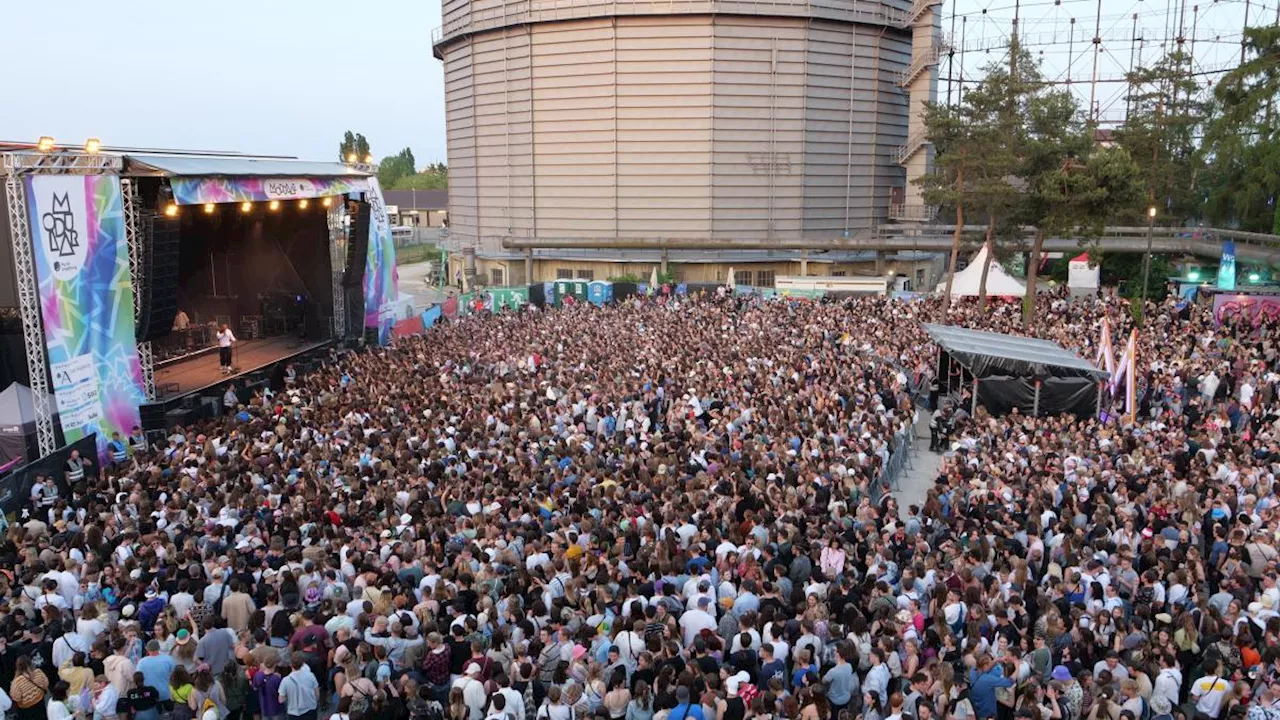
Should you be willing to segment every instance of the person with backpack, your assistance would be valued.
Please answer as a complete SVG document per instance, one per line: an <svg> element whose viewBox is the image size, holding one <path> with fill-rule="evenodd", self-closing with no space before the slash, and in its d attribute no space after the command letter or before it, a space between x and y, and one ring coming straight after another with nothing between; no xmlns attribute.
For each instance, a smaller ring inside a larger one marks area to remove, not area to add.
<svg viewBox="0 0 1280 720"><path fill-rule="evenodd" d="M285 714L285 706L279 701L279 687L283 679L277 671L278 659L273 656L267 656L258 670L254 675L251 683L253 690L257 693L259 710L262 720L284 720Z"/></svg>
<svg viewBox="0 0 1280 720"><path fill-rule="evenodd" d="M252 690L247 677L242 667L238 662L233 661L226 664L223 671L219 677L219 682L222 686L226 704L227 714L223 720L251 720L249 696Z"/></svg>

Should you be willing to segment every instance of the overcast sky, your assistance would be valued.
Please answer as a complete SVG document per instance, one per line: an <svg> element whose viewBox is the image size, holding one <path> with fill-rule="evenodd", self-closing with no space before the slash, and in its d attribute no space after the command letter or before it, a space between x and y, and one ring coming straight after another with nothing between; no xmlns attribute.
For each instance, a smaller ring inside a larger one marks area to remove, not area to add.
<svg viewBox="0 0 1280 720"><path fill-rule="evenodd" d="M1 4L8 87L0 104L0 140L34 140L44 134L74 145L97 136L104 144L297 155L309 159L337 158L337 143L346 129L366 134L377 157L411 146L419 165L445 158L442 70L430 51L430 33L440 22L439 0L305 0L222 0L216 4L146 0L106 3L81 0L8 1ZM1006 42L1016 3L1024 36L1052 79L1066 79L1069 57L1072 79L1078 83L1092 77L1092 55L1086 47L1096 21L1097 0L955 0L957 41L964 30L966 78L1000 51L986 49ZM1145 57L1153 58L1167 22L1175 23L1181 0L1108 0L1102 4L1100 78L1121 77L1132 53L1133 13L1141 14L1139 35L1149 38ZM1185 0L1185 35L1198 18L1197 70L1208 72L1235 60L1246 0ZM1105 120L1123 118L1123 85L1104 82L1098 86L1098 104ZM1250 18L1274 19L1277 0L1250 2ZM942 10L944 31L951 31L951 3ZM1086 105L1091 92L1087 82L1074 86ZM1077 19L1075 44L1067 44L1073 17Z"/></svg>

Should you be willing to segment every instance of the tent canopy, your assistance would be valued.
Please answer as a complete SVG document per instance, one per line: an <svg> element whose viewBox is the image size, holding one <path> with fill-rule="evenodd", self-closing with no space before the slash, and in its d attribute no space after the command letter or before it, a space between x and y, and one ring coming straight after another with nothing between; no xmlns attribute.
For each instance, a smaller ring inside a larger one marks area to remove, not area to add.
<svg viewBox="0 0 1280 720"><path fill-rule="evenodd" d="M925 324L925 329L934 341L956 361L977 378L992 376L1045 377L1074 377L1098 380L1106 378L1108 374L1056 344L1046 340L972 330L960 327Z"/></svg>
<svg viewBox="0 0 1280 720"><path fill-rule="evenodd" d="M987 294L991 296L1010 296L1023 297L1026 293L1026 285L1007 273L999 263L990 257L985 244L975 255L967 267L956 274L953 280L951 293L952 297L975 296L980 294L982 272L984 262L990 264L986 286ZM945 280L936 288L940 292L945 292Z"/></svg>
<svg viewBox="0 0 1280 720"><path fill-rule="evenodd" d="M27 386L14 382L9 385L0 395L0 427L22 428L28 425L34 425L35 419L35 402L34 391ZM56 407L53 396L49 395L48 399L51 410L56 413Z"/></svg>

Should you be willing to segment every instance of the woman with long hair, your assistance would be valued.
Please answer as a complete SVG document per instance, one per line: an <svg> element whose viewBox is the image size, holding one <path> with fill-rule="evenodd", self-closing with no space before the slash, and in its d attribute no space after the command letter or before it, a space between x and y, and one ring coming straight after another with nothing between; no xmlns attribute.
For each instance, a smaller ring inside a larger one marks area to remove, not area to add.
<svg viewBox="0 0 1280 720"><path fill-rule="evenodd" d="M446 711L446 716L447 720L469 720L470 716L470 711L465 702L462 689L459 687L454 687L450 689Z"/></svg>
<svg viewBox="0 0 1280 720"><path fill-rule="evenodd" d="M624 720L652 720L655 711L654 700L649 685L644 680L636 683L634 692L628 704Z"/></svg>
<svg viewBox="0 0 1280 720"><path fill-rule="evenodd" d="M827 720L830 716L830 706L827 700L825 693L820 685L815 685L806 689L800 694L801 702L800 720ZM901 703L901 696L895 693L894 697Z"/></svg>
<svg viewBox="0 0 1280 720"><path fill-rule="evenodd" d="M601 704L606 710L612 720L620 720L626 716L631 697L631 693L627 687L625 668L617 667L613 672L608 681L606 691Z"/></svg>
<svg viewBox="0 0 1280 720"><path fill-rule="evenodd" d="M14 671L14 678L10 685L9 695L16 711L15 716L18 720L44 720L45 714L44 701L49 692L50 682L46 675L40 670L33 667L29 655L20 655L15 662Z"/></svg>
<svg viewBox="0 0 1280 720"><path fill-rule="evenodd" d="M191 701L194 693L194 687L190 675L184 666L177 664L174 668L170 678L170 695L173 706L171 720L193 720L196 709Z"/></svg>

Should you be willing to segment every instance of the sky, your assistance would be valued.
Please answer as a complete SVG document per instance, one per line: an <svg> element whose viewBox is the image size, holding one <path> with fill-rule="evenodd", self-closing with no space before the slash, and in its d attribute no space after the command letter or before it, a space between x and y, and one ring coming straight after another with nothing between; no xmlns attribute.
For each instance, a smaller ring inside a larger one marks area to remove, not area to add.
<svg viewBox="0 0 1280 720"><path fill-rule="evenodd" d="M343 131L363 132L377 158L410 146L419 165L445 158L442 68L430 52L430 31L440 24L440 0L366 0L357 3L328 0L220 0L216 3L133 0L106 3L83 0L0 0L0 25L10 26L0 37L5 54L7 88L0 103L0 140L32 141L49 134L59 143L80 144L92 136L109 146L137 146L292 155L315 160L336 160Z"/></svg>
<svg viewBox="0 0 1280 720"><path fill-rule="evenodd" d="M288 155L317 160L337 159L337 145L346 129L365 134L376 158L410 147L419 165L445 160L442 64L431 55L430 32L440 24L440 0L366 0L362 3L325 0L222 0L216 4L147 0L106 3L83 0L0 0L0 21L19 32L5 32L0 43L10 67L6 100L0 102L0 140L33 141L44 134L75 146L92 136L109 146L219 150ZM958 77L962 65L968 81L985 62L998 59L1017 12L1022 36L1050 79L1071 79L1083 106L1094 96L1102 121L1113 125L1124 117L1123 84L1117 82L1140 47L1146 60L1154 59L1182 13L1185 37L1197 37L1196 70L1207 76L1238 61L1240 32L1247 4L1251 19L1274 19L1278 0L948 0L942 11L944 33L955 27L953 42L966 48L951 66L941 67L940 99L945 99L947 77ZM1098 92L1090 92L1094 58L1088 46L1101 7ZM1138 12L1141 43L1133 43L1133 14Z"/></svg>

